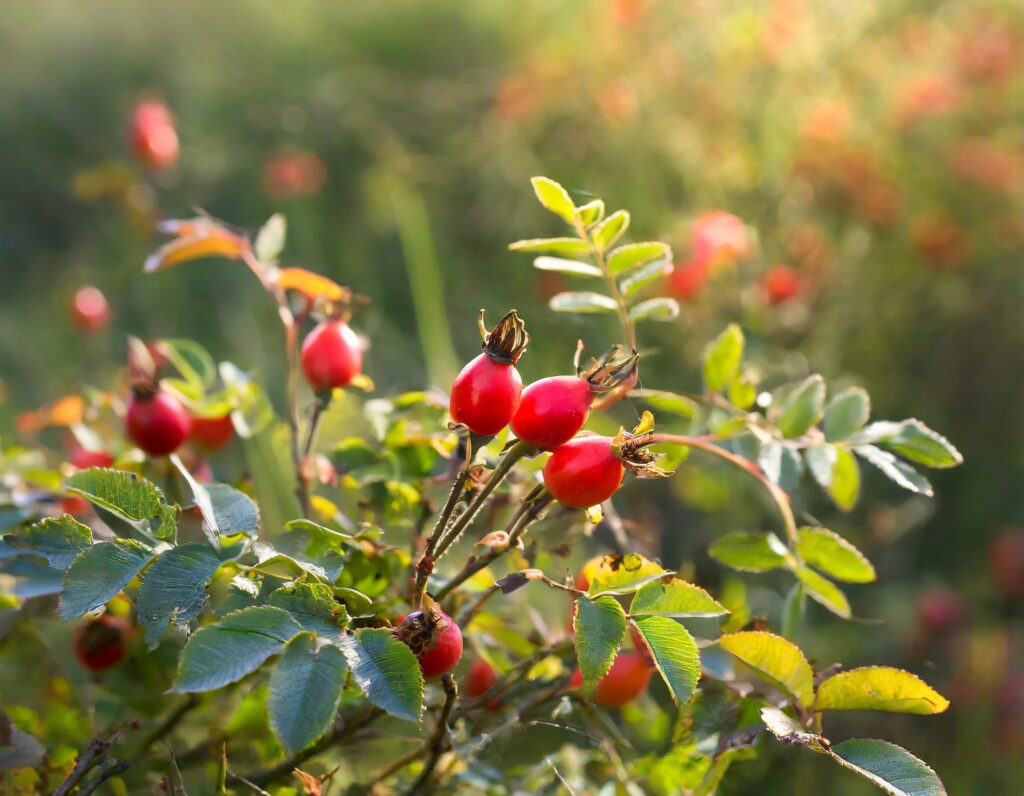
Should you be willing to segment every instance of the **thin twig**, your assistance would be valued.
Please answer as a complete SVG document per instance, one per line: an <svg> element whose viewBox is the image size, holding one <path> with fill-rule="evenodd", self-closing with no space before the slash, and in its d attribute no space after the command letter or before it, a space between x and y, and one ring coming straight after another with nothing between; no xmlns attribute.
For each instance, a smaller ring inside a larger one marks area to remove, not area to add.
<svg viewBox="0 0 1024 796"><path fill-rule="evenodd" d="M85 776L118 739L122 731L126 728L138 729L138 721L133 721L119 725L105 737L100 736L91 741L79 756L74 767L62 783L52 792L51 796L67 796L82 780Z"/></svg>
<svg viewBox="0 0 1024 796"><path fill-rule="evenodd" d="M407 793L410 796L429 792L430 784L441 756L447 746L448 740L448 723L458 695L458 689L454 678L449 672L442 676L441 683L445 693L445 701L432 737L429 743L429 755L420 774Z"/></svg>
<svg viewBox="0 0 1024 796"><path fill-rule="evenodd" d="M183 720L185 716L199 704L199 699L193 694L189 694L186 700L184 701L158 725L147 734L138 745L135 754L143 754L158 741L167 735Z"/></svg>
<svg viewBox="0 0 1024 796"><path fill-rule="evenodd" d="M87 796L92 793L105 781L125 771L129 768L130 764L126 762L122 762L113 758L109 758L101 762L95 769L94 775L86 782L82 784L81 788L77 791L76 796Z"/></svg>
<svg viewBox="0 0 1024 796"><path fill-rule="evenodd" d="M426 745L422 745L415 748L405 755L395 760L371 780L363 786L369 794L375 793L377 786L387 779L419 758L426 750Z"/></svg>

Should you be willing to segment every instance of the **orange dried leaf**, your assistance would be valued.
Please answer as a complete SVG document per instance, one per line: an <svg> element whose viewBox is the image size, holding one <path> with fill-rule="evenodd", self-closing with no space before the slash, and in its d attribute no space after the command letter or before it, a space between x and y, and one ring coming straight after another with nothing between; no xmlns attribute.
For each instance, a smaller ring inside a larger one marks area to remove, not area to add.
<svg viewBox="0 0 1024 796"><path fill-rule="evenodd" d="M85 401L81 396L74 395L64 397L35 411L21 414L16 420L16 427L20 433L31 433L50 426L71 426L81 422L84 416L85 408Z"/></svg>
<svg viewBox="0 0 1024 796"><path fill-rule="evenodd" d="M278 286L285 291L292 290L298 292L312 300L322 299L328 301L348 301L351 296L351 291L325 276L300 268L286 268L279 271L277 279Z"/></svg>
<svg viewBox="0 0 1024 796"><path fill-rule="evenodd" d="M322 786L319 779L297 768L292 771L299 780L307 796L322 796Z"/></svg>
<svg viewBox="0 0 1024 796"><path fill-rule="evenodd" d="M193 219L164 221L159 226L159 230L178 237L158 248L147 260L143 269L147 272L155 272L183 262L210 257L223 257L234 259L241 257L249 248L249 242L246 238L227 229L211 219L201 217Z"/></svg>

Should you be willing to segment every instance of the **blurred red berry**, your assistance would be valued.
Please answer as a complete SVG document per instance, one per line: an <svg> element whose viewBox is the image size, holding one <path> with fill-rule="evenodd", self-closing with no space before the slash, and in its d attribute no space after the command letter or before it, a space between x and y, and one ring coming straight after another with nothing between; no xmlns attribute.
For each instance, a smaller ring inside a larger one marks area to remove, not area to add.
<svg viewBox="0 0 1024 796"><path fill-rule="evenodd" d="M97 288L93 286L85 286L78 289L74 295L70 309L71 318L75 326L83 331L91 333L99 331L107 327L110 321L110 312L108 303L103 293Z"/></svg>
<svg viewBox="0 0 1024 796"><path fill-rule="evenodd" d="M990 542L988 554L990 571L997 590L1004 599L1009 600L1024 596L1024 529L1011 528L1001 531Z"/></svg>
<svg viewBox="0 0 1024 796"><path fill-rule="evenodd" d="M965 617L964 607L959 597L953 590L946 586L934 586L920 593L917 599L916 612L919 626L924 633L929 636L946 634L960 627Z"/></svg>
<svg viewBox="0 0 1024 796"><path fill-rule="evenodd" d="M86 469L92 467L109 467L113 465L114 459L111 455L103 451L93 451L78 446L71 454L69 458L70 463L77 469Z"/></svg>
<svg viewBox="0 0 1024 796"><path fill-rule="evenodd" d="M638 698L647 688L651 675L651 669L645 657L637 652L620 652L609 671L597 684L591 696L592 701L597 705L610 708L620 707ZM583 680L581 671L576 669L570 681L570 688L582 688Z"/></svg>
<svg viewBox="0 0 1024 796"><path fill-rule="evenodd" d="M215 450L221 448L233 437L234 429L231 413L219 416L205 417L193 416L192 420L191 435L192 439L201 446L209 450Z"/></svg>
<svg viewBox="0 0 1024 796"><path fill-rule="evenodd" d="M706 265L699 261L691 260L683 264L678 265L673 269L668 278L668 290L671 295L683 302L689 302L696 298L703 290L708 278L708 273Z"/></svg>
<svg viewBox="0 0 1024 796"><path fill-rule="evenodd" d="M179 142L170 111L162 102L147 99L137 105L129 123L128 137L135 156L142 165L152 170L162 170L172 165L177 159L179 152Z"/></svg>
<svg viewBox="0 0 1024 796"><path fill-rule="evenodd" d="M105 614L94 620L88 620L76 630L73 647L75 656L82 666L91 671L96 672L110 668L123 659L127 637L131 631L131 625L126 619Z"/></svg>
<svg viewBox="0 0 1024 796"><path fill-rule="evenodd" d="M264 164L262 176L264 189L269 196L276 199L288 199L311 195L320 191L326 182L327 174L326 166L318 156L312 153L299 152L280 154L271 158Z"/></svg>
<svg viewBox="0 0 1024 796"><path fill-rule="evenodd" d="M153 394L134 393L129 401L125 419L126 432L129 439L150 456L160 456L172 453L185 441L191 431L191 418L188 412L178 399L166 393L159 391Z"/></svg>
<svg viewBox="0 0 1024 796"><path fill-rule="evenodd" d="M303 342L301 354L301 362L307 381L314 390L321 391L347 386L357 376L361 373L363 353L361 341L347 324L341 320L335 319L323 322L311 331Z"/></svg>
<svg viewBox="0 0 1024 796"><path fill-rule="evenodd" d="M780 304L793 298L798 294L800 286L799 278L795 270L787 266L779 265L771 268L767 271L762 280L762 288L765 299L768 303L775 305Z"/></svg>

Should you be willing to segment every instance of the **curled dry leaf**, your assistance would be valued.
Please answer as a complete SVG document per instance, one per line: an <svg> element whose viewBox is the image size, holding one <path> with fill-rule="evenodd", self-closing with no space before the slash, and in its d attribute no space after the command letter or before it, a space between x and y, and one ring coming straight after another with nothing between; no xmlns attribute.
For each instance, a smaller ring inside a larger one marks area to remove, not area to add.
<svg viewBox="0 0 1024 796"><path fill-rule="evenodd" d="M163 221L158 226L159 231L175 236L172 240L160 247L146 260L144 268L145 272L156 272L184 262L210 257L224 257L237 260L251 248L247 238L230 230L211 218L201 216L192 219Z"/></svg>

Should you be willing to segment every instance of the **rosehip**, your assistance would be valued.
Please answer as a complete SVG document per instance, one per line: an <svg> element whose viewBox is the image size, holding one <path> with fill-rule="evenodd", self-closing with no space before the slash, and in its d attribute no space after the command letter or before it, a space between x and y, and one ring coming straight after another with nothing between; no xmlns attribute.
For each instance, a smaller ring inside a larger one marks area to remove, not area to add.
<svg viewBox="0 0 1024 796"><path fill-rule="evenodd" d="M684 302L689 302L698 296L703 290L707 280L708 274L707 268L704 262L692 260L681 265L675 267L668 277L668 289L671 295Z"/></svg>
<svg viewBox="0 0 1024 796"><path fill-rule="evenodd" d="M795 271L789 267L780 265L773 267L767 271L762 280L762 287L766 300L773 305L780 304L796 296L799 291L799 280Z"/></svg>
<svg viewBox="0 0 1024 796"><path fill-rule="evenodd" d="M91 510L92 506L88 501L79 496L70 496L61 499L59 503L59 509L62 514L69 514L75 516L80 516L86 514Z"/></svg>
<svg viewBox="0 0 1024 796"><path fill-rule="evenodd" d="M651 669L644 656L637 652L625 652L619 654L607 674L597 683L591 696L591 700L598 705L609 708L620 707L638 698L646 689L651 676ZM583 683L582 673L577 668L570 681L570 688L580 688Z"/></svg>
<svg viewBox="0 0 1024 796"><path fill-rule="evenodd" d="M965 612L961 600L953 590L946 586L936 586L924 591L918 596L916 610L919 626L927 635L943 634L958 627L963 621Z"/></svg>
<svg viewBox="0 0 1024 796"><path fill-rule="evenodd" d="M362 370L362 346L359 339L345 321L338 319L332 319L322 323L312 330L303 342L301 354L301 363L307 380L314 390L321 391L347 386Z"/></svg>
<svg viewBox="0 0 1024 796"><path fill-rule="evenodd" d="M522 380L515 366L529 342L529 336L515 310L510 310L489 333L484 329L482 312L480 322L484 352L468 363L457 376L452 386L449 410L454 422L467 426L473 433L483 436L493 436L507 426L520 403Z"/></svg>
<svg viewBox="0 0 1024 796"><path fill-rule="evenodd" d="M74 653L77 660L86 668L94 672L102 671L116 664L125 656L125 640L131 629L131 625L125 619L104 614L95 620L88 621L77 629L74 638Z"/></svg>
<svg viewBox="0 0 1024 796"><path fill-rule="evenodd" d="M611 438L598 436L584 436L572 440L555 449L544 468L543 477L546 488L563 505L575 508L586 508L600 504L611 497L621 484L625 469L622 462L613 450Z"/></svg>
<svg viewBox="0 0 1024 796"><path fill-rule="evenodd" d="M174 452L188 437L191 427L191 417L181 402L167 393L136 390L129 401L125 421L127 435L138 447L151 456L160 456Z"/></svg>
<svg viewBox="0 0 1024 796"><path fill-rule="evenodd" d="M545 378L531 384L523 391L519 405L511 421L511 427L517 438L526 443L545 450L552 450L573 438L585 425L596 394L610 391L632 375L635 369L637 357L635 353L623 360L615 358L612 351L591 367L575 376L558 376Z"/></svg>
<svg viewBox="0 0 1024 796"><path fill-rule="evenodd" d="M109 454L103 451L94 451L79 447L71 453L69 461L76 469L85 469L93 467L100 467L104 468L112 466L114 462L114 458Z"/></svg>
<svg viewBox="0 0 1024 796"><path fill-rule="evenodd" d="M129 141L138 160L146 167L156 170L167 168L176 161L179 151L179 144L172 117L166 106L158 101L149 100L138 103L129 123L128 132Z"/></svg>
<svg viewBox="0 0 1024 796"><path fill-rule="evenodd" d="M494 667L482 658L475 658L471 665L464 684L464 691L469 698L475 698L479 697L489 690L498 680L498 674ZM500 699L494 698L487 705L488 709L493 711L500 708Z"/></svg>
<svg viewBox="0 0 1024 796"><path fill-rule="evenodd" d="M230 413L221 416L207 417L192 417L191 437L200 445L210 450L214 450L223 447L231 438L234 432L234 428Z"/></svg>
<svg viewBox="0 0 1024 796"><path fill-rule="evenodd" d="M73 298L70 309L71 318L74 324L83 331L91 333L101 330L109 324L110 318L109 306L104 295L98 288L91 286L86 286L77 290Z"/></svg>
<svg viewBox="0 0 1024 796"><path fill-rule="evenodd" d="M409 646L419 661L425 679L434 679L452 670L461 657L463 648L462 634L457 624L436 605L432 605L428 610L409 613L393 631L398 639Z"/></svg>

